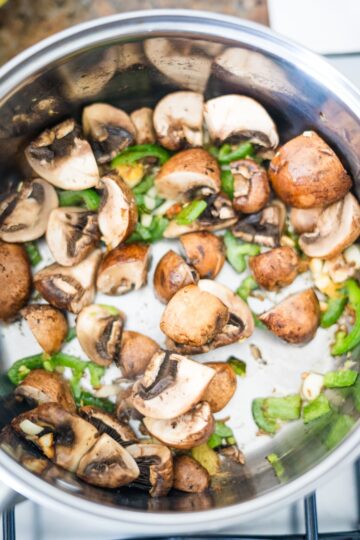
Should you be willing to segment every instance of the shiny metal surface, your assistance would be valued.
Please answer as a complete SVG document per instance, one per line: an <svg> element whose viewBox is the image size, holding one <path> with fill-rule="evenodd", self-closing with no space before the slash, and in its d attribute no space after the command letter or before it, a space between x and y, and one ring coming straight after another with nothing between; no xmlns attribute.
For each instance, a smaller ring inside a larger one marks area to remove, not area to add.
<svg viewBox="0 0 360 540"><path fill-rule="evenodd" d="M251 95L260 101L275 119L283 141L305 129L316 129L338 151L357 182L359 178L360 95L344 78L318 57L276 36L264 28L232 18L197 12L173 11L154 11L121 15L84 24L52 37L26 51L0 69L0 154L1 192L29 172L22 158L22 148L27 140L45 126L51 125L71 114L78 115L83 104L97 100L104 100L130 110L142 105L152 105L165 93L178 88L201 90L208 97L233 92ZM53 467L47 469L43 480L29 472L1 450L0 455L0 477L13 488L41 503L71 512L89 512L101 519L122 521L133 532L183 532L224 527L271 509L275 505L292 500L313 487L327 471L358 454L360 431L356 428L335 450L327 451L321 437L326 425L307 430L296 424L271 441L252 451L244 468L232 471L231 481L225 482L222 490L200 495L175 494L163 500L150 499L144 494L126 489L114 494L80 484L68 474ZM273 450L283 457L286 475L280 484L264 457ZM317 351L320 358L325 355L324 343ZM351 402L344 402L348 412L353 412ZM22 462L23 453L19 448L16 457ZM299 348L295 354L301 359Z"/></svg>

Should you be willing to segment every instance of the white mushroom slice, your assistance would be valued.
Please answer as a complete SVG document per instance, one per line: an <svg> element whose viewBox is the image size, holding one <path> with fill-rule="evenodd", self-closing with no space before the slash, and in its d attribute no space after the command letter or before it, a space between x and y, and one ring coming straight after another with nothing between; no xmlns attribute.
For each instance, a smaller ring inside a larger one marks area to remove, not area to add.
<svg viewBox="0 0 360 540"><path fill-rule="evenodd" d="M49 248L56 262L64 266L72 266L79 263L95 249L100 239L100 235L97 223L97 213L76 207L65 207L53 210L49 217L46 233L46 240Z"/></svg>
<svg viewBox="0 0 360 540"><path fill-rule="evenodd" d="M68 332L68 324L65 315L58 309L46 304L30 304L21 310L21 314L27 322L30 329L35 338L44 351L50 355L60 350Z"/></svg>
<svg viewBox="0 0 360 540"><path fill-rule="evenodd" d="M134 458L140 470L140 474L136 480L131 484L135 487L148 490L150 495L154 497L166 496L168 492L171 488L173 483L173 461L171 451L165 446L160 444L144 443L132 444L126 448L127 452Z"/></svg>
<svg viewBox="0 0 360 540"><path fill-rule="evenodd" d="M146 417L143 420L144 425L151 435L165 444L173 448L184 449L189 449L204 443L209 437L213 431L214 427L214 419L209 405L206 401L198 404L192 409L186 413L176 418L164 420L165 419L157 419Z"/></svg>
<svg viewBox="0 0 360 540"><path fill-rule="evenodd" d="M29 144L25 151L26 157L30 165L37 174L55 186L67 190L80 190L93 187L99 182L99 173L95 158L90 145L81 135L80 129L73 119L69 119L50 129L46 130L38 136L39 137Z"/></svg>
<svg viewBox="0 0 360 540"><path fill-rule="evenodd" d="M291 224L295 231L299 234L313 232L316 227L319 218L323 210L323 209L319 207L315 208L311 208L305 209L292 207L290 211L290 220Z"/></svg>
<svg viewBox="0 0 360 540"><path fill-rule="evenodd" d="M286 214L286 209L283 203L277 200L273 201L260 212L246 216L245 218L240 219L232 229L233 235L240 238L246 242L255 242L270 247L275 247L280 245L280 238L285 224Z"/></svg>
<svg viewBox="0 0 360 540"><path fill-rule="evenodd" d="M267 112L260 103L249 97L235 94L230 94L212 99L205 103L204 110L205 122L212 141L219 143L229 140L248 140L260 146L275 149L278 145L279 139L275 124Z"/></svg>
<svg viewBox="0 0 360 540"><path fill-rule="evenodd" d="M166 148L172 150L177 150L189 146L202 146L202 138L203 108L203 96L196 92L176 92L169 94L160 100L156 106L154 112L153 120L155 130L159 143Z"/></svg>
<svg viewBox="0 0 360 540"><path fill-rule="evenodd" d="M156 142L156 135L154 130L153 119L153 110L148 107L143 107L136 110L131 113L130 117L135 127L136 131L136 144L151 144Z"/></svg>
<svg viewBox="0 0 360 540"><path fill-rule="evenodd" d="M302 250L307 256L328 259L335 257L345 249L356 241L360 234L360 206L353 194L348 193L343 199L325 208L318 219L316 227L313 232L305 233L300 236L299 243Z"/></svg>
<svg viewBox="0 0 360 540"><path fill-rule="evenodd" d="M113 158L120 152L135 142L136 130L134 125L128 114L124 111L120 109L104 103L96 103L84 108L82 118L83 131L90 143L98 163L105 163L109 161Z"/></svg>
<svg viewBox="0 0 360 540"><path fill-rule="evenodd" d="M99 408L92 406L84 406L79 409L80 416L90 423L95 426L99 433L106 433L120 444L126 446L137 441L136 435L128 423L121 421L111 414Z"/></svg>
<svg viewBox="0 0 360 540"><path fill-rule="evenodd" d="M92 303L95 293L95 281L96 271L101 258L101 250L96 250L80 263L72 267L64 267L56 263L44 268L34 276L34 283L35 287L45 299L51 304L61 309L66 309L74 313L78 313L85 306Z"/></svg>
<svg viewBox="0 0 360 540"><path fill-rule="evenodd" d="M133 406L143 415L153 418L165 419L174 418L186 412L199 402L207 386L214 375L214 370L180 355L169 352L161 351L154 355L149 364L143 377L134 384L131 396Z"/></svg>
<svg viewBox="0 0 360 540"><path fill-rule="evenodd" d="M58 204L58 198L55 190L53 186L41 179L35 179L29 182L24 182L20 190L8 196L0 202L0 239L9 242L25 242L34 240L41 237L45 232L49 215L53 209L57 208Z"/></svg>
<svg viewBox="0 0 360 540"><path fill-rule="evenodd" d="M106 306L94 304L84 307L80 312L76 321L76 334L82 349L91 360L100 365L107 366L114 361L118 363L119 359L122 333L124 324L124 316L122 313L111 306Z"/></svg>
<svg viewBox="0 0 360 540"><path fill-rule="evenodd" d="M132 233L136 226L138 217L136 204L134 196L131 190L126 184L114 171L101 178L104 189L98 215L98 224L104 240L108 248L112 249L116 247Z"/></svg>

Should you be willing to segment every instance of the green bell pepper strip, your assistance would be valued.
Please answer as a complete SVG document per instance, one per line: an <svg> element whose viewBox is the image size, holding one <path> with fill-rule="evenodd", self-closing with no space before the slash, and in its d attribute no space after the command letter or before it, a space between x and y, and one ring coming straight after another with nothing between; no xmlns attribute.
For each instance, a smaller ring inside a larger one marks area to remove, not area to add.
<svg viewBox="0 0 360 540"><path fill-rule="evenodd" d="M328 303L328 306L325 312L322 313L320 323L321 328L328 328L337 322L344 310L345 306L347 302L347 296L343 295L342 296L331 298Z"/></svg>
<svg viewBox="0 0 360 540"><path fill-rule="evenodd" d="M246 363L242 360L236 358L236 357L232 356L228 358L227 362L233 370L236 375L243 377L246 375L246 367L247 369Z"/></svg>
<svg viewBox="0 0 360 540"><path fill-rule="evenodd" d="M355 420L351 416L343 414L345 415L339 415L332 423L329 431L326 437L324 442L327 449L331 449L338 445L345 437L351 429L355 423Z"/></svg>
<svg viewBox="0 0 360 540"><path fill-rule="evenodd" d="M206 148L205 148L211 155L217 159L218 159L219 152L219 148L213 145L211 145Z"/></svg>
<svg viewBox="0 0 360 540"><path fill-rule="evenodd" d="M331 409L329 401L325 395L321 394L319 396L304 406L302 414L303 418L304 424L306 424L326 414L331 411Z"/></svg>
<svg viewBox="0 0 360 540"><path fill-rule="evenodd" d="M252 157L255 153L254 147L250 142L246 142L239 145L234 149L232 149L231 145L227 144L222 145L219 150L217 160L222 164L227 164L237 160L243 159L247 157Z"/></svg>
<svg viewBox="0 0 360 540"><path fill-rule="evenodd" d="M76 398L76 403L79 408L86 405L94 406L104 410L105 411L110 413L114 412L115 408L115 404L109 400L104 398L98 398L87 392L81 392Z"/></svg>
<svg viewBox="0 0 360 540"><path fill-rule="evenodd" d="M194 222L205 210L207 206L206 201L202 200L194 200L188 204L176 215L175 219L177 224L182 225L188 225Z"/></svg>
<svg viewBox="0 0 360 540"><path fill-rule="evenodd" d="M324 386L328 388L339 388L352 386L356 382L358 375L357 371L349 370L342 370L338 371L334 371L328 372L324 375Z"/></svg>
<svg viewBox="0 0 360 540"><path fill-rule="evenodd" d="M218 435L215 433L213 433L209 438L207 442L207 445L211 448L213 449L218 447L222 445L222 437Z"/></svg>
<svg viewBox="0 0 360 540"><path fill-rule="evenodd" d="M215 428L213 434L208 438L207 444L210 448L214 448L218 447L222 445L225 438L225 444L235 444L236 442L234 438L232 429L223 423L225 422L215 421ZM229 443L229 440L234 442Z"/></svg>
<svg viewBox="0 0 360 540"><path fill-rule="evenodd" d="M42 354L38 354L31 356L20 359L13 364L9 369L7 373L8 377L13 384L18 385L26 376L31 370L42 368L43 364L46 359L46 355Z"/></svg>
<svg viewBox="0 0 360 540"><path fill-rule="evenodd" d="M350 279L345 282L345 289L347 293L349 306L353 308L355 312L355 322L350 332L345 336L342 334L337 335L336 341L331 350L331 354L335 356L344 354L355 348L360 342L360 287L354 279Z"/></svg>
<svg viewBox="0 0 360 540"><path fill-rule="evenodd" d="M262 330L267 330L267 327L259 318L253 311L252 313L255 327Z"/></svg>
<svg viewBox="0 0 360 540"><path fill-rule="evenodd" d="M276 475L279 479L283 477L285 472L285 470L282 464L280 459L276 453L272 453L266 456L267 460L273 468Z"/></svg>
<svg viewBox="0 0 360 540"><path fill-rule="evenodd" d="M149 191L154 185L154 176L152 175L148 175L137 185L132 189L134 195L143 195Z"/></svg>
<svg viewBox="0 0 360 540"><path fill-rule="evenodd" d="M231 265L237 272L242 273L246 269L246 265L245 256L251 256L256 255L260 253L260 248L257 244L243 243L235 238L230 231L226 231L224 236L224 240L226 251L226 257L228 261Z"/></svg>
<svg viewBox="0 0 360 540"><path fill-rule="evenodd" d="M111 167L114 168L121 164L131 164L141 159L148 157L156 157L159 161L160 165L163 165L170 157L170 153L160 146L155 144L144 144L142 145L137 145L129 147L117 155L111 162Z"/></svg>
<svg viewBox="0 0 360 540"><path fill-rule="evenodd" d="M67 343L70 342L77 337L76 328L77 327L70 327L68 331L67 335L64 341Z"/></svg>
<svg viewBox="0 0 360 540"><path fill-rule="evenodd" d="M96 211L100 208L101 197L94 189L90 188L85 190L73 191L59 191L58 193L59 203L61 207L75 206L84 205L88 210L92 211Z"/></svg>
<svg viewBox="0 0 360 540"><path fill-rule="evenodd" d="M358 412L360 412L360 377L357 377L357 378L353 387L351 388L352 392L352 396L354 401L355 407Z"/></svg>
<svg viewBox="0 0 360 540"><path fill-rule="evenodd" d="M275 434L279 427L275 419L268 417L264 412L263 407L266 399L260 398L255 398L252 403L252 412L253 418L260 430L266 433L271 434Z"/></svg>
<svg viewBox="0 0 360 540"><path fill-rule="evenodd" d="M31 265L31 266L35 266L41 262L42 261L42 257L38 248L37 244L34 242L26 242L24 245L26 251L30 261Z"/></svg>
<svg viewBox="0 0 360 540"><path fill-rule="evenodd" d="M135 231L131 235L127 240L126 243L129 243L141 241L151 243L161 239L169 223L169 220L162 216L153 216L152 221L149 227L144 227L141 223L137 223Z"/></svg>
<svg viewBox="0 0 360 540"><path fill-rule="evenodd" d="M224 423L225 422L216 421L215 424L215 428L214 433L218 435L223 438L225 438L233 436L233 432L231 428Z"/></svg>
<svg viewBox="0 0 360 540"><path fill-rule="evenodd" d="M295 394L282 397L269 397L264 400L263 408L264 412L268 417L285 421L291 421L300 418L301 410L301 399L299 394Z"/></svg>
<svg viewBox="0 0 360 540"><path fill-rule="evenodd" d="M227 194L230 199L232 200L234 196L234 177L230 170L223 170L221 173L221 188L223 192Z"/></svg>
<svg viewBox="0 0 360 540"><path fill-rule="evenodd" d="M236 294L241 297L244 301L248 301L247 300L252 291L258 289L259 287L257 283L253 277L249 276L243 280L239 287L236 291Z"/></svg>

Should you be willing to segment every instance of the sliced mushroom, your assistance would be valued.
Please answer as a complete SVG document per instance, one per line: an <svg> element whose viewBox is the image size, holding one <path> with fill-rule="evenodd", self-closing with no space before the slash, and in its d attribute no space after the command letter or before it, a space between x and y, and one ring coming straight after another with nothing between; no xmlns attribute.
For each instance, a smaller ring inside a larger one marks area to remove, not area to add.
<svg viewBox="0 0 360 540"><path fill-rule="evenodd" d="M135 142L136 132L135 127L131 119L127 113L120 109L104 103L96 103L83 108L82 121L84 134L89 141L93 150L96 159L98 163L106 163L116 156L120 152Z"/></svg>
<svg viewBox="0 0 360 540"><path fill-rule="evenodd" d="M36 369L31 371L17 387L14 394L18 397L25 398L31 401L35 401L39 405L51 402L56 403L61 407L71 412L76 412L76 407L69 384L62 376L62 375L56 372L51 372L41 369Z"/></svg>
<svg viewBox="0 0 360 540"><path fill-rule="evenodd" d="M174 462L174 475L173 488L182 491L189 493L201 493L210 486L210 476L206 469L192 457L185 455L180 455L175 457Z"/></svg>
<svg viewBox="0 0 360 540"><path fill-rule="evenodd" d="M86 140L82 138L80 129L73 119L68 119L52 128L46 130L42 133L26 148L25 153L27 159L30 165L37 174L55 186L67 190L80 190L93 187L99 182L99 173L95 158L90 145Z"/></svg>
<svg viewBox="0 0 360 540"><path fill-rule="evenodd" d="M270 188L266 170L252 159L244 159L230 163L230 169L234 179L234 195L233 204L236 211L248 214L258 212L264 208L268 202L270 194Z"/></svg>
<svg viewBox="0 0 360 540"><path fill-rule="evenodd" d="M331 148L313 131L308 131L292 139L282 146L270 163L269 174L272 185L279 198L289 205L299 208L306 208L325 207L343 198L351 188L352 182L339 159Z"/></svg>
<svg viewBox="0 0 360 540"><path fill-rule="evenodd" d="M136 144L151 144L156 142L156 137L154 129L153 120L153 110L148 107L143 107L136 110L131 113L130 117L135 127L136 133Z"/></svg>
<svg viewBox="0 0 360 540"><path fill-rule="evenodd" d="M203 231L185 234L180 237L180 242L185 253L186 259L195 269L201 278L205 278L214 279L223 267L225 260L225 251L223 242L221 238L209 232Z"/></svg>
<svg viewBox="0 0 360 540"><path fill-rule="evenodd" d="M165 335L178 344L197 347L202 346L212 341L216 335L220 333L229 320L230 315L229 310L215 295L201 289L195 285L189 285L179 290L172 298L166 307L161 319L160 326Z"/></svg>
<svg viewBox="0 0 360 540"><path fill-rule="evenodd" d="M204 111L205 121L211 140L217 144L224 142L224 141L235 142L243 140L248 140L260 146L275 149L278 145L279 139L275 124L267 112L260 103L249 97L235 94L230 94L211 99L204 104Z"/></svg>
<svg viewBox="0 0 360 540"><path fill-rule="evenodd" d="M45 232L49 215L58 205L58 200L55 188L40 178L28 182L24 182L20 190L11 194L0 203L0 239L9 242L25 242L34 240L41 237Z"/></svg>
<svg viewBox="0 0 360 540"><path fill-rule="evenodd" d="M215 370L215 374L213 378L206 389L202 399L208 403L209 403L211 410L214 413L218 412L226 406L233 396L236 390L237 384L237 379L233 369L232 369L230 365L224 362L209 362L204 364Z"/></svg>
<svg viewBox="0 0 360 540"><path fill-rule="evenodd" d="M158 344L151 338L143 334L132 331L124 331L122 335L119 364L123 376L130 379L143 375L151 359L160 348Z"/></svg>
<svg viewBox="0 0 360 540"><path fill-rule="evenodd" d="M63 266L72 266L78 264L94 250L99 242L100 236L97 224L97 213L76 207L65 207L53 210L49 217L46 233L46 240L49 248L55 260Z"/></svg>
<svg viewBox="0 0 360 540"><path fill-rule="evenodd" d="M132 233L136 226L138 217L136 204L134 196L132 192L125 182L121 179L119 175L113 171L102 177L101 181L104 189L98 215L98 224L104 240L108 248L112 249L116 247Z"/></svg>
<svg viewBox="0 0 360 540"><path fill-rule="evenodd" d="M273 201L260 212L247 216L236 223L232 230L233 234L246 242L253 242L261 244L268 247L275 247L279 245L282 232L285 224L286 212L285 206L279 201Z"/></svg>
<svg viewBox="0 0 360 540"><path fill-rule="evenodd" d="M300 260L298 255L294 249L290 247L279 247L249 258L249 265L256 282L265 289L272 291L291 284L294 281L300 270Z"/></svg>
<svg viewBox="0 0 360 540"><path fill-rule="evenodd" d="M34 275L34 281L35 287L44 298L52 305L60 309L66 309L74 313L78 313L85 306L90 304L93 300L95 293L95 281L96 271L100 261L101 255L101 250L96 250L77 265L70 267L64 267L56 263L46 267Z"/></svg>
<svg viewBox="0 0 360 540"><path fill-rule="evenodd" d="M0 320L8 321L14 318L29 299L32 285L31 269L28 257L23 246L16 244L11 244L0 242L0 281L1 285L0 290Z"/></svg>
<svg viewBox="0 0 360 540"><path fill-rule="evenodd" d="M180 91L171 93L162 98L157 104L155 108L153 118L154 126L158 141L161 145L170 150L178 150L187 147L202 146L203 101L203 96L199 93L184 91Z"/></svg>
<svg viewBox="0 0 360 540"><path fill-rule="evenodd" d="M172 486L173 480L173 463L171 451L165 445L146 443L143 444L139 443L127 447L127 452L131 454L139 467L140 473L136 480L132 485L141 489L149 490L149 494L154 497L166 496Z"/></svg>
<svg viewBox="0 0 360 540"><path fill-rule="evenodd" d="M172 250L168 250L159 261L154 272L154 280L153 282L155 293L158 298L161 302L166 303L172 298L177 291L187 285L196 283L198 280L198 275L195 269L188 265L183 258Z"/></svg>
<svg viewBox="0 0 360 540"><path fill-rule="evenodd" d="M97 276L97 290L105 294L112 295L118 295L126 293L132 290L137 290L146 284L150 257L150 246L145 244L134 243L119 246L106 254L100 265Z"/></svg>
<svg viewBox="0 0 360 540"><path fill-rule="evenodd" d="M108 435L104 433L99 438L94 445L81 459L78 467L76 471L77 476L88 483L100 487L113 489L118 488L135 480L139 475L140 471L133 457L117 442Z"/></svg>
<svg viewBox="0 0 360 540"><path fill-rule="evenodd" d="M214 419L209 404L205 401L198 404L193 408L187 412L175 418L169 419L158 419L146 417L143 420L144 425L151 435L168 446L180 449L189 449L199 445L207 441L214 429Z"/></svg>
<svg viewBox="0 0 360 540"><path fill-rule="evenodd" d="M134 443L137 439L136 435L130 426L126 423L119 420L113 415L106 412L96 407L90 406L84 406L79 409L79 413L85 420L89 422L97 429L100 434L106 433L120 444L125 447L130 444Z"/></svg>
<svg viewBox="0 0 360 540"><path fill-rule="evenodd" d="M82 349L91 360L100 365L104 366L108 366L114 361L119 362L120 349L122 334L124 323L124 315L115 308L96 304L85 306L80 312L76 321L76 334Z"/></svg>
<svg viewBox="0 0 360 540"><path fill-rule="evenodd" d="M56 308L52 306L44 304L31 304L21 309L21 314L27 322L32 333L43 350L50 355L60 350L68 331L68 324L66 318L62 312Z"/></svg>
<svg viewBox="0 0 360 540"><path fill-rule="evenodd" d="M291 295L277 305L273 308L259 316L259 319L276 335L288 343L299 344L304 344L310 341L314 336L319 325L320 317L320 311L319 302L313 289L307 289L307 290Z"/></svg>
<svg viewBox="0 0 360 540"><path fill-rule="evenodd" d="M328 259L335 257L354 242L360 236L360 207L355 197L349 192L343 199L325 208L318 219L316 227L313 232L307 233L303 233L300 237L299 244L303 252L310 257L314 257Z"/></svg>
<svg viewBox="0 0 360 540"><path fill-rule="evenodd" d="M11 424L15 431L28 440L32 442L50 459L58 465L69 471L74 472L77 470L80 460L95 443L98 437L98 432L92 425L76 415L69 412L55 403L45 403L30 411L22 414L14 419Z"/></svg>
<svg viewBox="0 0 360 540"><path fill-rule="evenodd" d="M144 415L153 418L165 419L174 418L190 410L194 405L200 401L207 386L214 375L214 370L182 356L166 351L160 351L154 355L149 364L142 379L138 380L133 386L131 399L135 408Z"/></svg>
<svg viewBox="0 0 360 540"><path fill-rule="evenodd" d="M290 221L292 226L296 233L300 234L305 233L313 232L316 227L319 218L321 214L323 209L319 207L306 209L299 209L293 207L290 211Z"/></svg>

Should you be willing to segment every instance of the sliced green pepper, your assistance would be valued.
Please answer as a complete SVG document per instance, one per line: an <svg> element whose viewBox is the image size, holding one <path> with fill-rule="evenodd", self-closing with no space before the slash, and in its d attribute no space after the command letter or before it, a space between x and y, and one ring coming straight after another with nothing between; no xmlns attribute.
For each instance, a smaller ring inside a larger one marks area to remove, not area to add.
<svg viewBox="0 0 360 540"><path fill-rule="evenodd" d="M67 343L71 341L77 337L76 328L77 327L70 327L67 334L66 339L65 337L65 342Z"/></svg>
<svg viewBox="0 0 360 540"><path fill-rule="evenodd" d="M266 400L262 398L258 398L253 400L252 405L252 412L253 418L255 422L261 431L271 434L275 434L278 428L276 420L267 416L264 412L263 407Z"/></svg>
<svg viewBox="0 0 360 540"><path fill-rule="evenodd" d="M328 372L324 375L324 386L328 388L339 388L351 386L356 382L358 375L357 371L349 370L342 370L338 371L334 371Z"/></svg>
<svg viewBox="0 0 360 540"><path fill-rule="evenodd" d="M246 364L244 361L237 358L233 356L232 356L228 358L227 362L231 367L235 373L237 375L243 377L246 375Z"/></svg>
<svg viewBox="0 0 360 540"><path fill-rule="evenodd" d="M287 421L295 420L300 418L301 408L301 399L299 394L295 394L282 397L269 397L264 400L263 409L265 414L269 417L280 420Z"/></svg>
<svg viewBox="0 0 360 540"><path fill-rule="evenodd" d="M100 398L96 397L90 393L86 392L81 392L76 398L76 403L79 408L86 405L94 406L104 410L105 411L110 413L114 412L115 408L115 404L109 400L104 398Z"/></svg>
<svg viewBox="0 0 360 540"><path fill-rule="evenodd" d="M182 225L188 225L194 222L205 210L207 206L206 201L202 200L193 200L188 204L176 215L175 219L177 224Z"/></svg>
<svg viewBox="0 0 360 540"><path fill-rule="evenodd" d="M249 256L256 255L260 253L260 247L256 244L244 243L235 238L230 231L226 231L224 237L224 241L226 249L226 257L228 261L237 272L242 273L246 269L246 265L245 256Z"/></svg>
<svg viewBox="0 0 360 540"><path fill-rule="evenodd" d="M255 153L254 147L250 142L246 142L239 145L234 149L232 149L231 145L227 144L222 145L219 150L218 155L218 161L222 164L227 164L233 161L239 160L248 157L252 157Z"/></svg>
<svg viewBox="0 0 360 540"><path fill-rule="evenodd" d="M259 329L266 330L267 330L267 328L266 326L253 311L252 313L255 327Z"/></svg>
<svg viewBox="0 0 360 540"><path fill-rule="evenodd" d="M32 266L36 266L38 264L42 261L42 257L38 248L37 244L34 242L26 242L24 245L31 264Z"/></svg>
<svg viewBox="0 0 360 540"><path fill-rule="evenodd" d="M88 210L93 211L97 211L100 206L101 198L99 194L94 189L90 188L85 190L73 191L62 191L58 192L59 202L61 207L75 206L84 205Z"/></svg>
<svg viewBox="0 0 360 540"><path fill-rule="evenodd" d="M266 456L266 458L272 466L276 475L279 479L283 477L285 472L285 470L282 464L280 459L276 453L272 453Z"/></svg>
<svg viewBox="0 0 360 540"><path fill-rule="evenodd" d="M117 155L111 162L111 167L114 168L121 164L130 164L147 157L154 157L158 159L160 164L163 165L170 157L170 153L162 147L158 145L154 144L144 144L142 145L137 145L129 147Z"/></svg>
<svg viewBox="0 0 360 540"><path fill-rule="evenodd" d="M151 243L161 239L169 223L169 220L162 216L153 216L151 223L149 227L144 227L141 223L137 223L135 231L132 234L127 240L127 243L142 241L144 242Z"/></svg>
<svg viewBox="0 0 360 540"><path fill-rule="evenodd" d="M23 358L15 362L9 369L7 373L10 380L13 384L18 385L27 375L31 370L42 368L44 360L46 360L46 355L42 354L38 354Z"/></svg>
<svg viewBox="0 0 360 540"><path fill-rule="evenodd" d="M240 296L244 301L248 301L247 300L252 291L258 289L259 287L257 283L253 277L252 276L248 276L248 277L244 279L237 290L236 289L236 294Z"/></svg>
<svg viewBox="0 0 360 540"><path fill-rule="evenodd" d="M351 416L343 414L345 415L339 415L331 425L330 429L326 437L325 441L325 445L328 449L332 449L340 443L351 429L355 423L355 420Z"/></svg>
<svg viewBox="0 0 360 540"><path fill-rule="evenodd" d="M326 414L331 411L330 403L326 396L321 393L319 396L304 406L303 411L303 420L305 424L306 424Z"/></svg>
<svg viewBox="0 0 360 540"><path fill-rule="evenodd" d="M234 196L234 177L230 170L223 170L221 173L221 188L223 192L227 194L230 199L232 200Z"/></svg>
<svg viewBox="0 0 360 540"><path fill-rule="evenodd" d="M232 429L223 422L217 421L215 423L215 428L213 434L208 438L207 444L210 448L214 448L218 447L222 445L225 438L225 444L233 444L237 443L234 438ZM230 441L235 441L235 442L228 442Z"/></svg>
<svg viewBox="0 0 360 540"><path fill-rule="evenodd" d="M211 448L213 449L218 447L222 445L222 437L218 435L215 433L213 433L209 438L207 442L207 445Z"/></svg>
<svg viewBox="0 0 360 540"><path fill-rule="evenodd" d="M136 186L132 189L133 193L136 195L141 195L147 193L154 185L154 176L152 175L148 175Z"/></svg>
<svg viewBox="0 0 360 540"><path fill-rule="evenodd" d="M344 310L345 306L347 302L347 297L344 295L334 298L330 298L326 311L322 313L321 317L320 326L323 328L327 328L331 326L336 323L342 314Z"/></svg>
<svg viewBox="0 0 360 540"><path fill-rule="evenodd" d="M360 342L360 288L357 282L353 279L350 279L345 282L345 289L347 292L350 306L355 310L355 322L349 334L345 335L339 333L336 337L336 341L331 350L331 354L335 356L344 354L355 348Z"/></svg>

